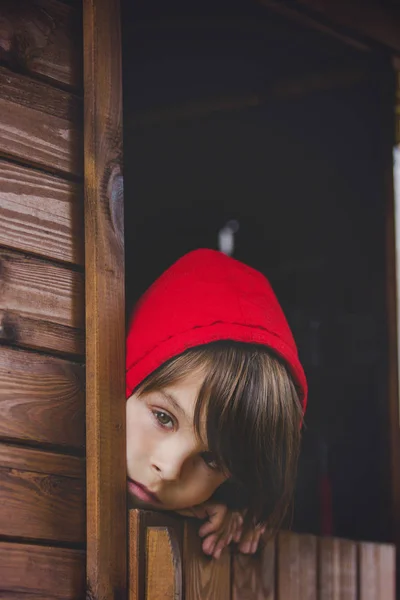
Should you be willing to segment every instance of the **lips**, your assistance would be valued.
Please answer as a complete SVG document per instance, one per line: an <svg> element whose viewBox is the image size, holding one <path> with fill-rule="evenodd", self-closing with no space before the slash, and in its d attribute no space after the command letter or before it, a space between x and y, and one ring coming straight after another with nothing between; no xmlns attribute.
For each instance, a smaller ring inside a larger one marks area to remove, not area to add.
<svg viewBox="0 0 400 600"><path fill-rule="evenodd" d="M147 503L154 504L161 504L161 502L157 496L157 495L151 492L143 485L133 480L128 477L128 488L131 494L140 500Z"/></svg>

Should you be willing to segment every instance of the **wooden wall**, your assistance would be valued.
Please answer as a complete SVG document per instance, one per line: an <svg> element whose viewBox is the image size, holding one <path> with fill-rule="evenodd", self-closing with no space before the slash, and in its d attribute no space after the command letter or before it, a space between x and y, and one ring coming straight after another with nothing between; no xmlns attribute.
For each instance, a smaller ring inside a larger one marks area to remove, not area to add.
<svg viewBox="0 0 400 600"><path fill-rule="evenodd" d="M84 263L83 208L82 8L78 2L69 3L52 0L2 0L0 6L0 407L0 597L18 599L31 597L67 599L83 597L85 585L85 472Z"/></svg>

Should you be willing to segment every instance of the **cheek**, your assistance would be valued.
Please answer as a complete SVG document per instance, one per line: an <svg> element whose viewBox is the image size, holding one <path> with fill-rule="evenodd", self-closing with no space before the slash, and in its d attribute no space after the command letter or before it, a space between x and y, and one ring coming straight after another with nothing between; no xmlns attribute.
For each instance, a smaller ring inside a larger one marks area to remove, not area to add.
<svg viewBox="0 0 400 600"><path fill-rule="evenodd" d="M225 477L212 473L210 474L205 471L204 467L201 467L192 471L186 482L180 501L185 507L192 506L205 502L212 496L217 489L226 479Z"/></svg>
<svg viewBox="0 0 400 600"><path fill-rule="evenodd" d="M130 399L127 404L126 417L127 447L127 453L128 457L132 458L132 454L137 454L138 452L147 453L154 437L154 428L151 416L145 404L136 400Z"/></svg>

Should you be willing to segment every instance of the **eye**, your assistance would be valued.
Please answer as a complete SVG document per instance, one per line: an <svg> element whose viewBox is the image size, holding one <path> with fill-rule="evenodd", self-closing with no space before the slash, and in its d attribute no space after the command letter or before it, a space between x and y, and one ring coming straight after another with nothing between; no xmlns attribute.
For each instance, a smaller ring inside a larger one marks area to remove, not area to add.
<svg viewBox="0 0 400 600"><path fill-rule="evenodd" d="M205 464L211 469L215 470L219 468L217 462L213 453L209 452L204 452L200 455Z"/></svg>
<svg viewBox="0 0 400 600"><path fill-rule="evenodd" d="M167 429L172 429L174 425L174 424L173 420L169 414L163 411L156 410L152 410L153 414L157 421L160 426Z"/></svg>

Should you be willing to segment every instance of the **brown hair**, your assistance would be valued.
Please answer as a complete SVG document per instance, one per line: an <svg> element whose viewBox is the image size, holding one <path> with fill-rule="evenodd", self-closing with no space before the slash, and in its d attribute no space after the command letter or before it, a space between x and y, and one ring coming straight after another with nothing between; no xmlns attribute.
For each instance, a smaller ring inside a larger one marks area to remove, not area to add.
<svg viewBox="0 0 400 600"><path fill-rule="evenodd" d="M293 380L283 362L264 347L227 341L213 343L191 349L164 364L141 383L135 391L140 394L172 385L194 371L204 368L205 376L196 404L194 423L198 437L202 437L202 417L205 416L205 429L203 424L208 446L219 467L230 474L229 480L216 491L216 498L226 503L232 509L247 509L247 518L254 522L265 522L271 530L276 530L281 523L291 503L295 481L300 442L300 429L302 410Z"/></svg>

